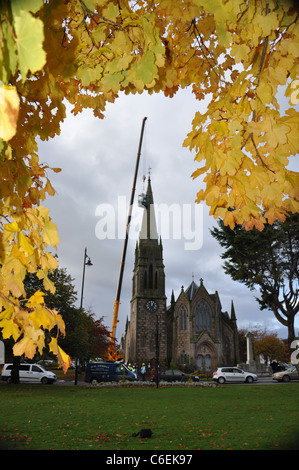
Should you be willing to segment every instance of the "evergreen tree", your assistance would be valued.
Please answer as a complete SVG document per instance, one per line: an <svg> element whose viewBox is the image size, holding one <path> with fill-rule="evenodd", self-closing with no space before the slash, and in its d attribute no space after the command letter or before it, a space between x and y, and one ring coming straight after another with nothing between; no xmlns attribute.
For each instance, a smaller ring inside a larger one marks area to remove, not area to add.
<svg viewBox="0 0 299 470"><path fill-rule="evenodd" d="M231 229L223 224L223 220L218 221L218 226L210 230L213 236L225 250L221 256L224 261L224 271L234 279L244 284L252 290L256 288L260 289L260 296L257 300L261 310L266 309L272 310L276 318L280 323L288 328L288 344L292 342L295 336L294 325L295 316L299 311L298 290L299 273L298 268L299 246L299 214L293 214L283 222L275 221L273 225L267 224L262 232L256 229L247 231L239 225Z"/></svg>

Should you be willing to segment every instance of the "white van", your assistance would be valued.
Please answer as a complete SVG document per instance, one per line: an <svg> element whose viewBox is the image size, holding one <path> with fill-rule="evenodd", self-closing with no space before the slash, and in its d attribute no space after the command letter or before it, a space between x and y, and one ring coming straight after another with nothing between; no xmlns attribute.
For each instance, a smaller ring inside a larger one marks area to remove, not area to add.
<svg viewBox="0 0 299 470"><path fill-rule="evenodd" d="M23 363L25 364L20 364L19 373L20 382L29 382L46 384L50 384L54 383L57 379L56 375L53 372L45 370L41 365L37 364L29 364ZM1 375L2 380L9 382L11 381L11 373L13 365L11 364L4 364L2 371L2 377Z"/></svg>

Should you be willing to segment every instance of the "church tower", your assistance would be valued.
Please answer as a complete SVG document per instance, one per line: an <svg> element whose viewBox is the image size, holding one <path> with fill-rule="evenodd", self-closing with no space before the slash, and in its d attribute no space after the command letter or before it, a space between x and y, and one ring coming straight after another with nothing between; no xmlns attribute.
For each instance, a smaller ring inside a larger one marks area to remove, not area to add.
<svg viewBox="0 0 299 470"><path fill-rule="evenodd" d="M165 277L163 259L163 249L161 239L159 240L157 231L153 196L150 177L149 177L146 195L143 202L144 211L139 239L136 245L135 254L135 259L132 283L132 296L131 303L130 320L127 325L125 343L125 358L126 362L136 363L140 366L143 362L147 364L150 362L155 363L157 356L161 368L167 366L167 347L166 312Z"/></svg>

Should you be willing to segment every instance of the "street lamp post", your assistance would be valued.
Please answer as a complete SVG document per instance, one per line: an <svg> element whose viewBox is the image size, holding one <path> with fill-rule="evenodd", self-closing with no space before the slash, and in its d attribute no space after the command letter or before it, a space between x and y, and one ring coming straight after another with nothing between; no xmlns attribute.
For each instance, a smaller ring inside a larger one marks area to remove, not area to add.
<svg viewBox="0 0 299 470"><path fill-rule="evenodd" d="M83 270L82 281L81 296L80 305L80 309L82 309L83 303L84 282L85 280L85 266L91 266L93 265L88 255L87 254L87 248L85 248L84 255ZM78 362L79 358L77 356L76 360L75 369L75 385L77 385L78 379Z"/></svg>
<svg viewBox="0 0 299 470"><path fill-rule="evenodd" d="M160 387L159 386L159 352L160 354L159 341L160 336L159 329L159 319L160 319L158 314L156 314L156 388Z"/></svg>
<svg viewBox="0 0 299 470"><path fill-rule="evenodd" d="M84 289L85 271L85 266L91 266L93 265L88 255L87 254L87 248L85 248L84 256L83 271L82 281L81 296L80 308L82 308L83 302L83 293Z"/></svg>

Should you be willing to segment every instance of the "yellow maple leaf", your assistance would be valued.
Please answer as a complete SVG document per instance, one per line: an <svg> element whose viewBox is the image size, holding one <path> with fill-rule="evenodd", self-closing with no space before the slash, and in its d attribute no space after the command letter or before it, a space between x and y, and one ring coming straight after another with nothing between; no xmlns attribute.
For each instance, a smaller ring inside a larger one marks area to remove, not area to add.
<svg viewBox="0 0 299 470"><path fill-rule="evenodd" d="M27 358L32 359L35 355L38 342L32 339L31 337L25 336L23 339L16 343L13 347L13 352L14 356L21 356L24 354Z"/></svg>
<svg viewBox="0 0 299 470"><path fill-rule="evenodd" d="M9 231L7 232L12 232L14 233L19 231L20 230L18 225L16 221L13 222L9 224L4 225L4 230Z"/></svg>
<svg viewBox="0 0 299 470"><path fill-rule="evenodd" d="M273 125L272 129L267 132L266 135L267 140L269 145L274 148L278 146L280 144L286 143L288 139L287 134L289 133L290 129L291 128L287 125L282 123L277 122L279 123Z"/></svg>
<svg viewBox="0 0 299 470"><path fill-rule="evenodd" d="M44 286L46 290L50 291L53 295L54 294L56 290L55 284L50 280L46 274L44 274L43 281Z"/></svg>
<svg viewBox="0 0 299 470"><path fill-rule="evenodd" d="M47 310L41 306L36 306L33 311L29 314L28 319L33 322L32 323L34 327L34 328L39 329L37 328L43 327L43 329L50 329L52 325L51 319L49 315Z"/></svg>
<svg viewBox="0 0 299 470"><path fill-rule="evenodd" d="M8 291L15 297L18 298L24 294L24 286L22 281L22 277L19 272L13 272L5 276L5 286Z"/></svg>
<svg viewBox="0 0 299 470"><path fill-rule="evenodd" d="M257 24L261 29L262 31L262 35L265 37L269 36L272 31L276 29L279 25L279 19L277 13L273 12L271 12L266 15L262 15L258 13L255 16L253 20L253 24Z"/></svg>
<svg viewBox="0 0 299 470"><path fill-rule="evenodd" d="M257 95L264 105L265 104L271 103L273 95L273 91L272 87L269 83L261 82L258 87L257 90Z"/></svg>
<svg viewBox="0 0 299 470"><path fill-rule="evenodd" d="M21 333L21 332L17 324L11 319L3 318L0 322L0 327L2 330L2 335L3 339L7 339L11 337L16 341L19 337Z"/></svg>
<svg viewBox="0 0 299 470"><path fill-rule="evenodd" d="M216 200L218 200L220 192L220 188L216 185L213 185L206 190L205 197L207 204L211 206L214 205Z"/></svg>
<svg viewBox="0 0 299 470"><path fill-rule="evenodd" d="M44 225L43 237L45 242L49 245L56 246L59 242L59 237L57 233L57 227L50 219L46 219Z"/></svg>
<svg viewBox="0 0 299 470"><path fill-rule="evenodd" d="M2 86L0 81L0 138L5 141L9 141L16 133L18 116L19 112L19 99L17 91L14 86L8 86L6 85Z"/></svg>
<svg viewBox="0 0 299 470"><path fill-rule="evenodd" d="M49 348L50 352L53 352L57 357L59 365L63 368L64 372L66 372L71 362L70 358L59 346L56 338L51 338L51 342L49 344Z"/></svg>
<svg viewBox="0 0 299 470"><path fill-rule="evenodd" d="M40 291L37 291L28 299L27 304L29 306L33 306L37 305L45 303L44 302L44 293Z"/></svg>
<svg viewBox="0 0 299 470"><path fill-rule="evenodd" d="M18 235L18 246L23 248L30 256L34 253L34 248L29 239L27 236L25 236L23 232L19 232Z"/></svg>
<svg viewBox="0 0 299 470"><path fill-rule="evenodd" d="M235 220L233 212L229 211L227 211L223 220L223 222L225 226L229 225L232 231L235 225Z"/></svg>
<svg viewBox="0 0 299 470"><path fill-rule="evenodd" d="M241 44L241 45L236 44L231 47L231 53L235 58L237 62L241 62L248 58L248 56L250 52L250 48L245 44Z"/></svg>

